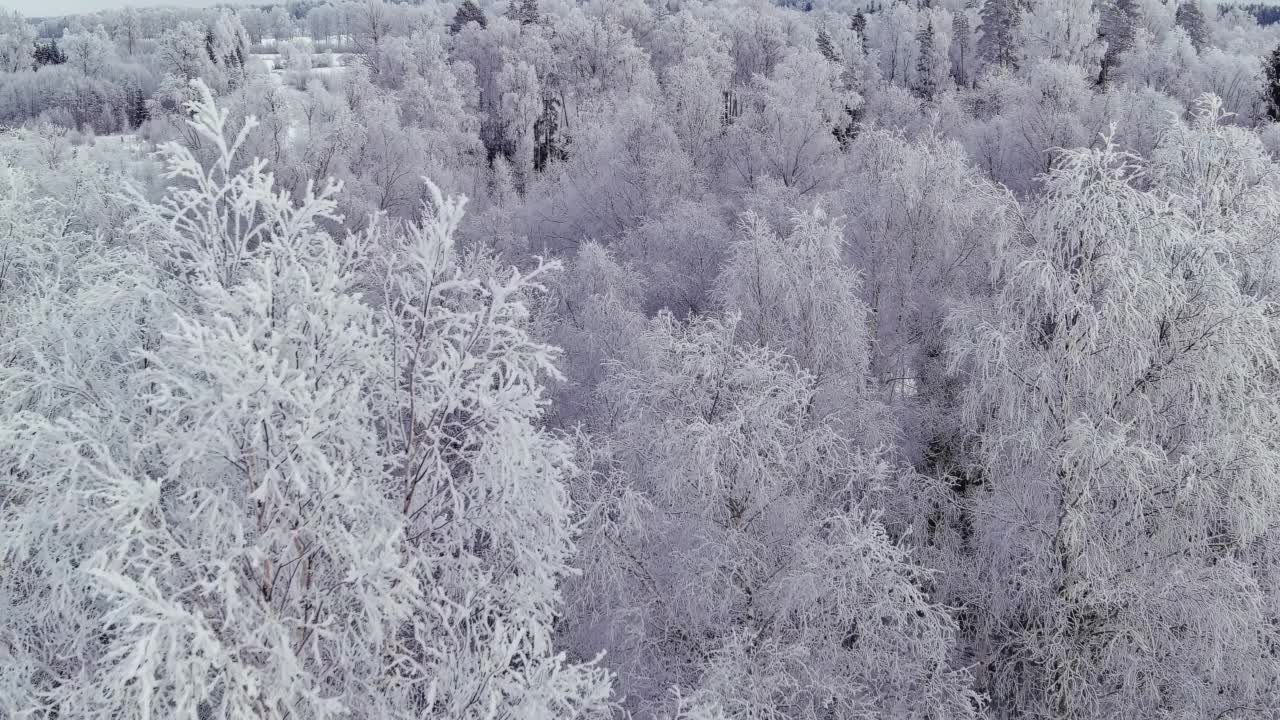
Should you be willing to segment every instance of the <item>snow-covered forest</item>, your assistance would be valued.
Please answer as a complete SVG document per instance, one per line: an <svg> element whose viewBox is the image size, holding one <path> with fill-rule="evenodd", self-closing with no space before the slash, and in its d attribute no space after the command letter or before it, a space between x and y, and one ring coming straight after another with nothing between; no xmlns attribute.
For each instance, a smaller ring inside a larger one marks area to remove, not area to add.
<svg viewBox="0 0 1280 720"><path fill-rule="evenodd" d="M1280 716L1280 31L1274 7L1173 0L601 0L346 0L202 9L118 9L51 19L0 11L0 719L443 720L1272 720Z"/></svg>

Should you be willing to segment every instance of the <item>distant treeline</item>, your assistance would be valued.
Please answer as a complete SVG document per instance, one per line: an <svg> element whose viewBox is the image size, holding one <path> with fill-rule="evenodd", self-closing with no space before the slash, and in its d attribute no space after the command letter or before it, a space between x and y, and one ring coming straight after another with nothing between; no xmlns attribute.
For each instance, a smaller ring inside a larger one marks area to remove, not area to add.
<svg viewBox="0 0 1280 720"><path fill-rule="evenodd" d="M1237 7L1253 15L1257 20L1260 25L1266 26L1280 22L1280 5L1265 3L1248 3L1250 4L1222 5L1219 6L1219 14L1223 14L1227 12L1231 9Z"/></svg>

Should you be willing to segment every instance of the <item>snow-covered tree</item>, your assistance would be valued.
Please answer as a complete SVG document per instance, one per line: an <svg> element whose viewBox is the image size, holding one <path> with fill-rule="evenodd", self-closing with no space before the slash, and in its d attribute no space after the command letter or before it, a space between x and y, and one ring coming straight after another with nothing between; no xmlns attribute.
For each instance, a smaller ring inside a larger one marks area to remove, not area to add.
<svg viewBox="0 0 1280 720"><path fill-rule="evenodd" d="M102 547L103 535L95 531L111 523L105 496L82 494L92 486L102 490L102 482L65 483L72 476L86 478L93 460L74 455L83 445L62 442L78 427L101 437L113 437L123 449L133 404L144 386L129 377L141 367L131 352L152 342L160 309L148 291L154 274L137 248L119 245L113 226L86 227L80 209L63 204L76 199L63 182L93 178L81 176L48 138L24 137L21 144L28 150L43 146L45 172L66 173L48 184L16 165L10 156L0 162L0 351L6 360L0 370L0 477L5 478L0 494L0 553L7 571L0 577L0 611L9 619L0 633L0 716L94 717L100 712L71 712L71 697L102 657L109 639L101 616L105 608L93 601L90 555ZM78 198L88 207L109 192L97 187ZM49 441L57 451L35 458L28 454Z"/></svg>
<svg viewBox="0 0 1280 720"><path fill-rule="evenodd" d="M103 26L99 25L92 31L73 33L64 33L60 42L60 49L66 56L67 65L78 69L84 76L93 77L100 75L106 68L107 63L114 59L116 52L115 45L111 40Z"/></svg>
<svg viewBox="0 0 1280 720"><path fill-rule="evenodd" d="M281 68L302 77L312 68L314 49L309 40L301 39L299 40L291 40L277 45L278 61Z"/></svg>
<svg viewBox="0 0 1280 720"><path fill-rule="evenodd" d="M979 28L981 34L979 48L989 63L1007 67L1015 64L1018 57L1017 33L1022 14L1030 4L1028 0L984 0L981 11L981 22Z"/></svg>
<svg viewBox="0 0 1280 720"><path fill-rule="evenodd" d="M1268 156L1262 141L1254 131L1231 124L1219 98L1206 96L1199 99L1189 120L1166 122L1160 142L1152 154L1150 176L1155 183L1172 194L1173 200L1195 226L1206 232L1218 232L1228 235L1241 289L1254 296L1267 299L1276 296L1279 269L1270 241L1277 205L1275 183L1277 169Z"/></svg>
<svg viewBox="0 0 1280 720"><path fill-rule="evenodd" d="M1120 79L1134 86L1151 88L1181 99L1190 100L1189 94L1196 91L1200 80L1196 76L1198 62L1196 50L1186 33L1178 28L1167 34L1163 41L1157 41L1147 30L1139 30L1132 49L1125 55L1116 71Z"/></svg>
<svg viewBox="0 0 1280 720"><path fill-rule="evenodd" d="M1199 0L1186 0L1178 5L1175 18L1175 24L1186 32L1197 52L1202 51L1208 43L1209 37L1208 24Z"/></svg>
<svg viewBox="0 0 1280 720"><path fill-rule="evenodd" d="M273 5L267 16L267 33L278 43L293 37L294 31L294 21L283 5ZM359 3L353 3L355 7L346 8L349 14L353 19L359 14Z"/></svg>
<svg viewBox="0 0 1280 720"><path fill-rule="evenodd" d="M757 76L752 92L753 108L735 121L731 129L732 140L737 146L728 159L745 183L752 184L763 178L773 178L790 188L806 193L820 187L829 177L830 165L840 149L833 130L847 123L847 108L855 108L861 104L861 97L845 88L840 68L827 61L815 50L797 50L784 59L771 77Z"/></svg>
<svg viewBox="0 0 1280 720"><path fill-rule="evenodd" d="M35 28L20 14L15 11L0 10L0 72L12 73L31 68L36 36Z"/></svg>
<svg viewBox="0 0 1280 720"><path fill-rule="evenodd" d="M1023 12L1018 28L1021 41L1020 51L1023 64L1045 59L1056 60L1077 65L1092 74L1096 72L1105 47L1098 37L1099 17L1092 0L1041 0Z"/></svg>
<svg viewBox="0 0 1280 720"><path fill-rule="evenodd" d="M1274 122L1280 122L1280 47L1276 47L1266 58L1264 62L1264 75L1266 82L1264 89L1265 110L1268 118Z"/></svg>
<svg viewBox="0 0 1280 720"><path fill-rule="evenodd" d="M732 59L724 52L709 52L669 66L664 77L664 98L667 104L666 115L683 148L698 167L708 167L718 160L719 141L724 132L725 98L732 72Z"/></svg>
<svg viewBox="0 0 1280 720"><path fill-rule="evenodd" d="M721 34L729 40L728 51L734 62L734 83L738 86L746 86L752 83L755 76L772 76L776 67L789 54L788 25L781 12L776 8L764 3L749 3L735 6L715 6L716 15L713 23Z"/></svg>
<svg viewBox="0 0 1280 720"><path fill-rule="evenodd" d="M982 21L977 0L966 0L964 6L954 11L952 25L951 62L953 74L960 86L969 86L976 77L979 64L979 37L978 30Z"/></svg>
<svg viewBox="0 0 1280 720"><path fill-rule="evenodd" d="M233 88L243 84L246 64L249 58L250 48L248 34L237 15L225 10L218 15L206 33L206 49L212 61L222 70Z"/></svg>
<svg viewBox="0 0 1280 720"><path fill-rule="evenodd" d="M456 34L468 23L474 22L482 28L487 26L487 19L482 9L472 0L464 0L460 4L450 24L449 28L451 33Z"/></svg>
<svg viewBox="0 0 1280 720"><path fill-rule="evenodd" d="M216 76L213 60L206 46L206 35L197 24L184 21L164 34L158 41L154 56L161 71L179 80L184 86L192 80L199 78L204 79L208 85Z"/></svg>
<svg viewBox="0 0 1280 720"><path fill-rule="evenodd" d="M506 15L508 18L522 25L530 25L538 23L540 19L539 5L538 0L509 0Z"/></svg>
<svg viewBox="0 0 1280 720"><path fill-rule="evenodd" d="M536 718L582 717L598 710L608 695L608 677L595 667L568 663L551 648L551 631L559 609L559 588L574 548L569 502L563 479L574 469L569 446L540 427L546 403L542 393L541 378L559 376L552 362L554 349L536 341L528 332L527 294L538 291L540 268L525 276L513 268L501 273L485 255L462 255L452 240L462 216L462 201L444 198L431 186L432 200L423 223L375 244L379 298L389 338L386 355L393 366L375 392L375 407L389 484L386 492L402 514L406 540L416 561L418 582L430 590L430 607L420 609L424 623L408 641L412 656L422 658L421 668L405 667L402 702L449 717L482 718L492 714Z"/></svg>
<svg viewBox="0 0 1280 720"><path fill-rule="evenodd" d="M129 7L119 13L110 29L113 38L120 44L127 55L132 56L139 48L139 44L143 37L144 30L141 15L137 9Z"/></svg>
<svg viewBox="0 0 1280 720"><path fill-rule="evenodd" d="M970 127L967 145L971 156L992 178L1018 192L1027 192L1037 187L1038 178L1050 169L1061 149L1088 145L1111 119L1094 112L1098 102L1106 97L1095 94L1092 80L1081 67L1056 61L1041 60L1015 74L1005 73L989 75L980 90L984 105L994 114Z"/></svg>
<svg viewBox="0 0 1280 720"><path fill-rule="evenodd" d="M926 101L932 101L939 92L944 89L951 76L949 44L949 34L939 33L935 27L933 17L926 16L923 20L923 24L918 30L916 40L916 61L913 82L913 90Z"/></svg>
<svg viewBox="0 0 1280 720"><path fill-rule="evenodd" d="M792 220L792 230L788 237L779 237L762 218L749 213L742 221L719 281L719 297L724 306L741 317L736 327L740 340L786 353L812 375L814 411L823 416L837 415L865 403L864 391L869 353L866 305L861 301L859 275L842 262L845 252L841 226L830 221L820 209L807 213L797 213Z"/></svg>
<svg viewBox="0 0 1280 720"><path fill-rule="evenodd" d="M713 287L722 270L731 235L730 224L720 217L715 206L707 202L684 200L626 232L618 244L618 254L643 275L644 311L651 313L664 308L677 317L704 314L712 305Z"/></svg>
<svg viewBox="0 0 1280 720"><path fill-rule="evenodd" d="M997 718L1235 720L1279 716L1280 538L1276 536L1276 311L1280 266L1280 56L1267 10L1185 0L331 0L250 8L113 10L33 22L0 10L0 508L0 698L0 717L365 717L815 720L984 716L967 672ZM425 177L473 198L466 216Z"/></svg>
<svg viewBox="0 0 1280 720"><path fill-rule="evenodd" d="M603 390L615 418L607 445L596 449L593 470L580 479L575 493L591 512L583 542L584 577L574 585L568 619L573 643L587 653L606 646L631 708L648 714L669 707L671 686L732 718L921 717L975 717L980 703L968 688L968 674L948 669L955 626L943 609L929 601L923 589L929 578L886 533L860 499L890 471L874 455L855 451L829 423L814 419L809 410L815 388L811 377L774 350L737 344L734 321L700 320L685 326L661 314L645 332L640 359L617 369Z"/></svg>
<svg viewBox="0 0 1280 720"><path fill-rule="evenodd" d="M1105 86L1110 81L1112 70L1118 66L1124 54L1132 49L1139 22L1140 8L1138 0L1104 0L1100 5L1099 33L1106 46L1102 59L1098 83Z"/></svg>
<svg viewBox="0 0 1280 720"><path fill-rule="evenodd" d="M908 3L893 3L890 7L871 16L867 22L865 35L868 44L880 61L880 71L885 81L903 86L907 85L914 74L922 13Z"/></svg>
<svg viewBox="0 0 1280 720"><path fill-rule="evenodd" d="M500 98L500 116L508 134L512 149L511 156L519 188L531 181L534 168L534 127L543 110L542 87L535 67L523 61L513 64L507 62L497 76L496 82Z"/></svg>
<svg viewBox="0 0 1280 720"><path fill-rule="evenodd" d="M642 299L642 279L640 275L621 264L608 249L594 241L583 244L562 273L552 279L544 335L562 349L565 376L555 389L555 421L562 427L571 427L584 422L590 424L609 417L610 410L602 406L603 399L597 391L614 363L630 361L636 352L645 324L645 317L640 311Z"/></svg>
<svg viewBox="0 0 1280 720"><path fill-rule="evenodd" d="M983 598L977 619L978 659L989 668L985 684L1000 713L1029 717L1111 717L1144 715L1156 708L1172 717L1214 717L1247 708L1277 708L1277 658L1270 595L1274 582L1252 550L1275 532L1268 519L1277 511L1276 457L1275 330L1270 301L1244 293L1237 281L1232 236L1194 223L1163 191L1140 188L1138 163L1107 142L1097 149L1069 151L1047 179L1046 195L1027 225L1028 236L1001 249L1000 290L990 305L972 306L951 318L957 335L955 364L972 378L965 414L981 445L977 469L984 481L969 503L976 591Z"/></svg>
<svg viewBox="0 0 1280 720"><path fill-rule="evenodd" d="M935 440L930 433L946 433L958 423L947 418L954 403L945 369L943 320L949 304L983 293L990 274L988 248L993 239L1007 234L1013 206L966 162L963 148L943 138L926 136L913 141L895 131L875 129L858 138L849 149L853 167L838 203L847 212L843 262L862 272L861 297L869 308L870 382L898 415L902 431L897 450L912 461L919 461L924 447Z"/></svg>
<svg viewBox="0 0 1280 720"><path fill-rule="evenodd" d="M117 276L81 289L77 317L27 313L24 335L4 338L6 356L31 358L0 373L6 399L0 467L7 479L2 548L8 568L0 592L5 615L24 618L22 632L0 635L4 709L69 717L422 717L576 717L601 707L608 679L593 667L567 664L549 645L559 582L573 546L563 478L571 469L568 446L539 429L541 376L553 372L549 351L523 333L525 275L481 281L486 264L463 265L451 245L463 205L436 193L424 224L396 232L332 238L317 226L334 211L332 183L295 205L257 161L237 173L234 156L247 131L228 137L226 119L202 84L191 123L217 151L210 167L176 144L165 147L171 179L183 181L158 205L138 197L136 231L148 256L112 257ZM108 310L83 333L118 333L113 341L65 345L80 322ZM40 291L58 292L56 272Z"/></svg>

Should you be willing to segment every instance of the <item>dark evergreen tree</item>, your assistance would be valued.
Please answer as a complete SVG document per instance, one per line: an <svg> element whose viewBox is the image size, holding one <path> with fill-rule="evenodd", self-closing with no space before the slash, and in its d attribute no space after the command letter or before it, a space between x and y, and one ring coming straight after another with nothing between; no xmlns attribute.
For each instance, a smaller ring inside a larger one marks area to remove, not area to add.
<svg viewBox="0 0 1280 720"><path fill-rule="evenodd" d="M56 39L52 39L47 43L37 43L35 49L33 57L34 67L37 68L42 66L62 64L66 62L66 55L58 48Z"/></svg>
<svg viewBox="0 0 1280 720"><path fill-rule="evenodd" d="M1264 93L1268 118L1273 121L1280 122L1280 47L1277 47L1267 58L1264 69L1267 82Z"/></svg>
<svg viewBox="0 0 1280 720"><path fill-rule="evenodd" d="M1178 5L1174 22L1186 32L1197 52L1201 52L1208 43L1208 31L1206 19L1199 4L1196 0L1188 0Z"/></svg>
<svg viewBox="0 0 1280 720"><path fill-rule="evenodd" d="M1280 6L1268 3L1250 3L1248 4L1220 4L1217 6L1219 15L1223 14L1232 8L1237 7L1253 15L1260 25L1265 26L1280 23Z"/></svg>
<svg viewBox="0 0 1280 720"><path fill-rule="evenodd" d="M953 47L957 48L959 56L959 61L953 69L953 73L957 82L963 86L968 86L969 79L966 75L970 64L968 39L970 35L970 25L967 13L963 9L958 11L953 15L952 28L952 37Z"/></svg>
<svg viewBox="0 0 1280 720"><path fill-rule="evenodd" d="M1021 14L1028 4L1025 0L987 0L982 7L981 16L981 26L980 51L988 62L1007 67L1014 67L1017 63L1017 49L1016 32L1021 20Z"/></svg>
<svg viewBox="0 0 1280 720"><path fill-rule="evenodd" d="M1118 65L1122 56L1132 48L1138 22L1139 9L1136 0L1106 0L1102 6L1100 29L1100 36L1105 40L1107 47L1101 62L1101 69L1097 84L1105 86L1109 81L1112 70Z"/></svg>
<svg viewBox="0 0 1280 720"><path fill-rule="evenodd" d="M923 29L919 30L916 37L918 51L917 56L915 85L914 90L917 96L929 101L933 99L937 89L934 64L936 59L934 49L935 45L934 28L931 18Z"/></svg>
<svg viewBox="0 0 1280 720"><path fill-rule="evenodd" d="M540 16L539 6L537 0L510 0L508 7L507 14L507 18L517 21L522 25L529 25L539 22Z"/></svg>
<svg viewBox="0 0 1280 720"><path fill-rule="evenodd" d="M464 0L459 6L449 26L451 34L457 34L468 22L475 22L482 28L487 27L487 19L482 9L472 0Z"/></svg>
<svg viewBox="0 0 1280 720"><path fill-rule="evenodd" d="M829 61L839 64L840 60L830 36L825 29L819 29L816 41L818 51Z"/></svg>
<svg viewBox="0 0 1280 720"><path fill-rule="evenodd" d="M212 28L207 28L205 35L205 47L206 53L211 62L218 64L220 61L216 54L214 47L214 37Z"/></svg>
<svg viewBox="0 0 1280 720"><path fill-rule="evenodd" d="M847 149L850 143L858 137L862 112L860 108L854 108L847 104L844 107L845 117L833 124L832 133L842 151Z"/></svg>
<svg viewBox="0 0 1280 720"><path fill-rule="evenodd" d="M147 106L147 98L145 93L140 89L135 88L129 90L127 94L128 104L127 111L127 119L131 128L135 129L142 125L151 116Z"/></svg>
<svg viewBox="0 0 1280 720"><path fill-rule="evenodd" d="M534 124L534 169L539 172L543 171L550 163L567 159L566 143L560 133L559 117L562 105L553 93L543 92L543 111Z"/></svg>
<svg viewBox="0 0 1280 720"><path fill-rule="evenodd" d="M852 16L850 24L851 29L857 33L861 41L862 49L865 56L868 49L866 35L867 20L863 11L860 9Z"/></svg>
<svg viewBox="0 0 1280 720"><path fill-rule="evenodd" d="M850 23L851 29L860 34L865 34L867 23L866 14L860 9L853 14Z"/></svg>

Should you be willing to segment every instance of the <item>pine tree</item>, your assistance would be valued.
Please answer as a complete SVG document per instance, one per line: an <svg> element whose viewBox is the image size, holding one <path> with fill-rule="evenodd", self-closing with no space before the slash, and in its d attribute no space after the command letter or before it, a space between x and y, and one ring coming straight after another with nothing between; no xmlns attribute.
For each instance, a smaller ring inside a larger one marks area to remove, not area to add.
<svg viewBox="0 0 1280 720"><path fill-rule="evenodd" d="M1140 10L1135 0L1106 0L1102 7L1099 29L1101 37L1106 41L1106 50L1101 61L1101 69L1098 79L1098 84L1104 86L1109 83L1112 72L1118 65L1122 56L1132 48L1136 32Z"/></svg>
<svg viewBox="0 0 1280 720"><path fill-rule="evenodd" d="M935 46L934 27L931 17L924 27L919 30L916 37L917 49L916 75L913 89L918 96L928 101L932 101L937 89Z"/></svg>
<svg viewBox="0 0 1280 720"><path fill-rule="evenodd" d="M535 171L542 172L550 162L566 160L568 156L560 131L559 119L562 107L555 93L545 89L541 92L542 112L533 124L533 166Z"/></svg>
<svg viewBox="0 0 1280 720"><path fill-rule="evenodd" d="M216 65L220 63L221 59L219 58L215 49L215 41L213 29L210 25L206 30L204 37L204 45L207 57L210 61Z"/></svg>
<svg viewBox="0 0 1280 720"><path fill-rule="evenodd" d="M35 67L64 64L67 60L66 54L59 49L56 39L52 39L47 43L40 43L35 46L33 59Z"/></svg>
<svg viewBox="0 0 1280 720"><path fill-rule="evenodd" d="M1028 7L1028 0L987 0L982 7L979 46L983 55L990 63L1007 67L1015 67L1017 63L1017 29L1020 23L1022 11Z"/></svg>
<svg viewBox="0 0 1280 720"><path fill-rule="evenodd" d="M828 33L825 28L818 31L816 42L818 50L828 61L839 64L840 60L839 56Z"/></svg>
<svg viewBox="0 0 1280 720"><path fill-rule="evenodd" d="M1198 0L1186 0L1178 6L1175 17L1175 24L1186 32L1197 52L1202 52L1208 42L1208 30L1205 16Z"/></svg>
<svg viewBox="0 0 1280 720"><path fill-rule="evenodd" d="M866 29L867 21L866 15L862 9L858 9L852 16L850 20L850 28L856 32L860 33L864 33Z"/></svg>
<svg viewBox="0 0 1280 720"><path fill-rule="evenodd" d="M466 24L470 22L474 22L482 28L487 27L487 19L482 9L472 0L464 0L459 6L449 26L450 34L458 34Z"/></svg>
<svg viewBox="0 0 1280 720"><path fill-rule="evenodd" d="M1280 122L1280 47L1276 47L1268 57L1264 66L1264 75L1266 79L1266 86L1264 90L1264 96L1266 103L1267 117L1273 121Z"/></svg>
<svg viewBox="0 0 1280 720"><path fill-rule="evenodd" d="M956 76L957 82L966 86L968 82L967 72L970 58L968 57L970 30L970 26L968 16L964 9L954 12L952 24L952 41L957 57L958 62L954 63L953 70Z"/></svg>
<svg viewBox="0 0 1280 720"><path fill-rule="evenodd" d="M867 19L865 14L862 9L858 9L853 15L850 21L850 28L857 33L861 41L861 46L863 54L867 54L868 48L868 41L866 36L867 26Z"/></svg>
<svg viewBox="0 0 1280 720"><path fill-rule="evenodd" d="M519 22L522 26L535 24L540 21L540 12L538 4L538 0L510 0L506 15L508 18Z"/></svg>
<svg viewBox="0 0 1280 720"><path fill-rule="evenodd" d="M140 89L133 89L128 92L129 106L127 110L127 119L131 128L137 128L143 124L150 116L150 112L147 106L147 94Z"/></svg>

